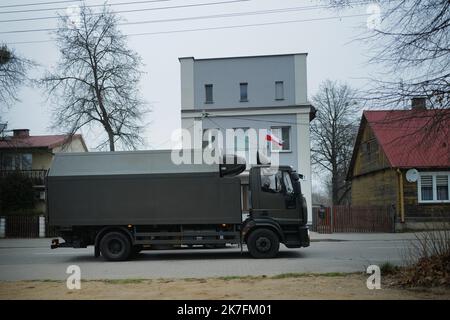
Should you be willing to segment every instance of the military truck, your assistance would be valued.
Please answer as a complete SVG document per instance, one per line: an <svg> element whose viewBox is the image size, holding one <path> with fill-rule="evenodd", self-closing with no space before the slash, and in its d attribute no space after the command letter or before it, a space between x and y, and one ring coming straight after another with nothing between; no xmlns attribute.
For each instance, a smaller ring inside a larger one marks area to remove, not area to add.
<svg viewBox="0 0 450 320"><path fill-rule="evenodd" d="M177 164L172 161L172 150L153 151L66 153L56 154L48 174L46 184L47 205L49 225L55 227L64 242L53 238L51 248L65 247L82 248L94 246L95 257L101 256L110 261L120 261L129 259L142 250L163 246L225 245L230 244L246 245L251 256L255 258L272 258L276 256L281 242L288 248L309 247L309 235L307 227L307 206L301 192L300 177L290 166L273 167L261 164L252 166L248 171L249 190L248 194L250 206L247 219L242 218L242 203L248 200L242 197L241 178L247 165L235 155L231 164L227 161L223 164ZM192 159L196 156L193 150Z"/></svg>

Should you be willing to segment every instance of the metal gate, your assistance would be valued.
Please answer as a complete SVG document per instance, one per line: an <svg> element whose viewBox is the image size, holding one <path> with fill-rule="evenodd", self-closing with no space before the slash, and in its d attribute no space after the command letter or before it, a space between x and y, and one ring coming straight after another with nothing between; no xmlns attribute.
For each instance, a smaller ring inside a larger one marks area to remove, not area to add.
<svg viewBox="0 0 450 320"><path fill-rule="evenodd" d="M54 226L50 227L48 223L48 219L45 219L45 229L45 233L40 234L40 227L44 226L40 225L40 216L32 215L17 215L15 216L8 216L2 217L5 227L5 231L4 235L0 235L9 238L36 238L45 235L45 237L58 237L58 232ZM44 232L42 229L41 232Z"/></svg>
<svg viewBox="0 0 450 320"><path fill-rule="evenodd" d="M21 215L19 216L7 216L6 221L5 236L8 238L32 238L39 237L39 216L33 216Z"/></svg>

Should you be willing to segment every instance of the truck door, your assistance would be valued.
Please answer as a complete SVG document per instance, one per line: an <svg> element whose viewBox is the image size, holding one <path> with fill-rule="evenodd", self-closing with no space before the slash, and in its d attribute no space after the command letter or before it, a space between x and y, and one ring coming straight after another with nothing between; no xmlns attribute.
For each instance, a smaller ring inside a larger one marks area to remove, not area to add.
<svg viewBox="0 0 450 320"><path fill-rule="evenodd" d="M251 187L252 191L252 207L255 215L271 217L276 220L281 220L298 219L299 217L296 198L289 172L290 171L277 169L277 170L267 167L261 167L259 174L258 179L252 179L252 183Z"/></svg>

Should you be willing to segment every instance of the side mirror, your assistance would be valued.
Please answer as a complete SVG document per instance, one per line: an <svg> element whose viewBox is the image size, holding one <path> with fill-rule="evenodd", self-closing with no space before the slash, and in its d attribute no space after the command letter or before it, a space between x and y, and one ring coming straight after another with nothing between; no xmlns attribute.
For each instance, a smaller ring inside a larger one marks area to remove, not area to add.
<svg viewBox="0 0 450 320"><path fill-rule="evenodd" d="M294 181L299 181L299 180L304 178L305 177L301 174L298 174L298 173L294 171L294 172L291 173L291 176Z"/></svg>

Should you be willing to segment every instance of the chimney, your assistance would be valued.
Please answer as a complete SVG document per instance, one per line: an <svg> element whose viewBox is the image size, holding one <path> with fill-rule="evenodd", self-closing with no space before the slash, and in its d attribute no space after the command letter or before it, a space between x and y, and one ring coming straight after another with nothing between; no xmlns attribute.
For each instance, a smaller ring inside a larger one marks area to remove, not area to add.
<svg viewBox="0 0 450 320"><path fill-rule="evenodd" d="M426 110L426 98L424 97L415 97L411 99L411 109L414 110Z"/></svg>
<svg viewBox="0 0 450 320"><path fill-rule="evenodd" d="M29 129L13 129L13 137L18 138L24 138L29 137Z"/></svg>

